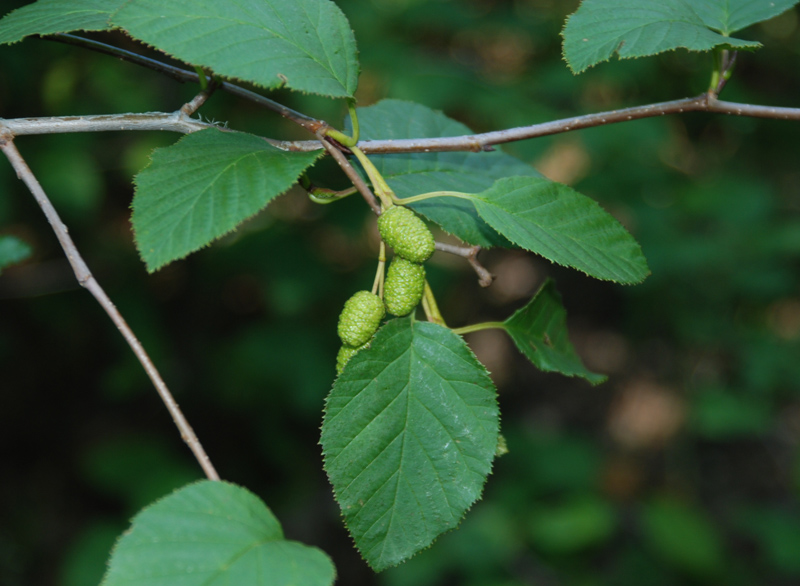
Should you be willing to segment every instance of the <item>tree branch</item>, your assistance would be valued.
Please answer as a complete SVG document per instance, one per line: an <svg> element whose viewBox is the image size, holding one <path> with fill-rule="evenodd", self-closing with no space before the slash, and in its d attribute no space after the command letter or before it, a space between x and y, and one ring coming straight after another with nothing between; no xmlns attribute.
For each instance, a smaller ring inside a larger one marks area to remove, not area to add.
<svg viewBox="0 0 800 586"><path fill-rule="evenodd" d="M800 108L788 108L734 103L717 100L716 95L725 83L721 83L714 93L706 93L696 97L658 103L574 117L516 128L465 136L421 139L378 140L359 142L357 146L366 154L409 153L413 152L488 151L495 145L598 126L657 116L695 111L701 111L742 116L800 121ZM57 34L45 38L94 50L164 73L180 81L200 82L197 73L176 67L106 44L68 34ZM222 90L257 103L293 121L315 134L329 126L325 121L314 119L258 94L224 81L220 86ZM273 145L283 150L296 151L312 151L320 148L317 140L302 141L270 141ZM734 65L735 54L723 64L726 72Z"/></svg>
<svg viewBox="0 0 800 586"><path fill-rule="evenodd" d="M192 118L180 110L172 113L137 113L102 115L56 117L1 119L2 125L14 136L87 132L142 130L172 131L186 134L216 126Z"/></svg>
<svg viewBox="0 0 800 586"><path fill-rule="evenodd" d="M749 117L800 121L800 108L790 108L736 103L717 100L713 95L703 94L697 97L603 112L481 134L446 137L411 139L370 140L358 142L358 147L366 154L468 151L491 151L494 145L600 126L652 117L689 112L707 112ZM173 113L120 114L95 116L0 119L15 136L53 133L134 130L161 130L188 133L215 126L189 117L178 111ZM320 148L320 140L304 141L284 141L265 138L272 146L289 151L314 151ZM324 121L316 121L320 124L314 134L329 127Z"/></svg>
<svg viewBox="0 0 800 586"><path fill-rule="evenodd" d="M695 97L579 116L521 127L472 135L416 139L371 140L359 142L357 146L366 154L380 154L426 152L469 151L476 152L493 150L491 146L500 144L567 132L587 128L665 115L697 111L752 117L800 121L800 108L790 108L736 103L721 101L707 94ZM277 147L286 150L313 150L317 148L315 141L274 142Z"/></svg>
<svg viewBox="0 0 800 586"><path fill-rule="evenodd" d="M55 34L44 38L88 49L115 57L153 70L166 75L183 83L188 82L200 83L198 73L177 67L122 49L93 40L69 34ZM223 82L219 85L221 90L241 98L248 100L273 111L305 128L312 133L327 126L325 122L312 118L256 93L231 83Z"/></svg>
<svg viewBox="0 0 800 586"><path fill-rule="evenodd" d="M466 258L479 278L479 283L481 287L487 287L491 285L495 277L477 260L477 256L481 249L481 246L461 247L440 242L436 242L435 245L436 250L452 254Z"/></svg>
<svg viewBox="0 0 800 586"><path fill-rule="evenodd" d="M340 150L335 146L329 143L322 134L322 131L318 131L317 135L321 144L339 165L376 215L380 215L381 211L380 205L376 197L355 169Z"/></svg>
<svg viewBox="0 0 800 586"><path fill-rule="evenodd" d="M0 149L6 156L20 179L26 184L47 218L72 267L78 282L92 294L117 327L152 381L185 441L209 480L219 480L219 476L195 434L147 353L111 300L97 282L75 246L67 230L49 199L14 144L12 134L0 123Z"/></svg>

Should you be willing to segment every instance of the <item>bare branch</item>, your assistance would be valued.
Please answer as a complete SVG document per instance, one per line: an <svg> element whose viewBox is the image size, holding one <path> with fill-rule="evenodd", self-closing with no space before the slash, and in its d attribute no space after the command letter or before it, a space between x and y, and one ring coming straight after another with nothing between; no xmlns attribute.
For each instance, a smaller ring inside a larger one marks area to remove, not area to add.
<svg viewBox="0 0 800 586"><path fill-rule="evenodd" d="M190 133L215 126L192 118L179 110L173 113L160 113L156 112L136 114L132 113L105 115L8 119L0 119L4 127L14 136L87 132L142 130L172 131L182 133Z"/></svg>
<svg viewBox="0 0 800 586"><path fill-rule="evenodd" d="M381 154L427 152L471 151L491 151L493 145L567 132L586 128L659 116L697 111L763 118L800 121L800 108L790 108L736 103L717 100L713 95L705 94L696 97L574 117L527 126L479 134L449 137L360 141L357 146L366 154ZM0 120L15 136L39 134L132 130L160 130L188 133L215 126L189 117L180 111L173 113L154 113L67 117L29 118ZM320 141L284 141L265 138L270 144L282 150L306 152L320 149ZM316 133L329 127L325 122L317 121Z"/></svg>
<svg viewBox="0 0 800 586"><path fill-rule="evenodd" d="M79 283L92 294L120 331L156 388L180 432L183 439L188 445L209 480L219 480L219 476L195 434L147 353L122 316L92 275L69 235L67 230L38 181L20 154L13 142L13 135L0 123L0 149L7 157L19 177L26 185L43 211L63 249Z"/></svg>
<svg viewBox="0 0 800 586"><path fill-rule="evenodd" d="M193 115L207 100L214 92L218 88L220 84L214 80L211 80L208 84L206 89L200 92L190 101L182 106L179 111L188 116Z"/></svg>
<svg viewBox="0 0 800 586"><path fill-rule="evenodd" d="M322 131L318 131L319 142L334 159L339 165L376 215L380 215L381 211L380 206L376 197L355 169L340 150L335 146L328 142L322 134Z"/></svg>
<svg viewBox="0 0 800 586"><path fill-rule="evenodd" d="M800 121L800 108L778 107L737 103L717 100L709 95L707 112L721 113L738 116L762 118L797 121Z"/></svg>
<svg viewBox="0 0 800 586"><path fill-rule="evenodd" d="M181 82L199 82L199 77L196 72L169 65L153 59L103 43L69 34L56 34L44 38L85 48L112 56L160 72ZM305 128L312 133L327 125L323 122L296 111L261 95L231 83L222 82L219 87L224 91L255 103L271 110Z"/></svg>
<svg viewBox="0 0 800 586"><path fill-rule="evenodd" d="M699 111L753 117L800 121L800 108L789 108L735 103L716 100L713 96L703 94L697 97L603 112L481 134L446 137L415 139L372 140L359 142L358 146L365 154L380 154L426 152L471 151L476 152L492 150L493 145L523 140L593 127L671 114ZM281 141L273 143L279 148L286 150L308 151L318 149L316 141Z"/></svg>
<svg viewBox="0 0 800 586"><path fill-rule="evenodd" d="M436 242L435 245L436 250L452 254L466 258L478 276L480 286L487 287L492 284L494 277L477 259L477 255L481 250L481 246L461 247L440 242Z"/></svg>

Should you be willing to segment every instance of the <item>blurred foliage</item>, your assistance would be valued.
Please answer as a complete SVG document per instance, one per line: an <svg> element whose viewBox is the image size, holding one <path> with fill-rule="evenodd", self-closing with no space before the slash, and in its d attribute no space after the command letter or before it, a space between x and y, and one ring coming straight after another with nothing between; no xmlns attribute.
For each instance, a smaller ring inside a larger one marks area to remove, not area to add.
<svg viewBox="0 0 800 586"><path fill-rule="evenodd" d="M322 547L335 561L342 584L630 586L796 584L800 579L800 191L796 123L692 114L603 127L512 144L505 150L599 201L629 227L641 243L654 273L643 285L627 288L599 282L516 252L487 251L482 258L499 279L485 291L459 259L434 255L430 275L449 323L456 325L510 316L549 275L555 278L569 313L573 341L589 367L611 377L600 387L534 370L504 337L480 331L467 339L497 380L509 453L497 460L483 497L460 526L410 562L375 577L352 549L322 469L318 438L322 404L334 374L337 311L352 292L371 283L377 240L367 209L355 198L319 208L292 191L224 240L149 277L135 253L129 229L130 179L154 147L172 143L176 134L134 133L21 137L18 146L51 195L93 271L147 347L222 475L263 497L284 525L287 537ZM38 208L7 165L0 165L0 233L28 242L34 255L0 275L0 443L6 470L0 488L0 585L96 584L112 542L136 508L201 475L143 373L113 326L75 280ZM676 52L655 58L609 62L573 78L561 59L558 32L577 0L339 0L355 31L363 67L358 97L363 106L385 97L408 99L439 109L481 131L699 94L710 79L710 55ZM44 40L30 39L0 51L0 117L175 110L197 90L129 64ZM800 83L800 32L797 9L742 34L765 44L757 53L741 55L724 99L797 107ZM203 109L204 117L273 137L306 138L301 131L266 111L218 93ZM273 98L339 125L345 112L341 103L277 90ZM345 180L326 160L314 174L319 183L339 188ZM96 34L99 39L150 54L117 34ZM4 11L25 2L7 0Z"/></svg>

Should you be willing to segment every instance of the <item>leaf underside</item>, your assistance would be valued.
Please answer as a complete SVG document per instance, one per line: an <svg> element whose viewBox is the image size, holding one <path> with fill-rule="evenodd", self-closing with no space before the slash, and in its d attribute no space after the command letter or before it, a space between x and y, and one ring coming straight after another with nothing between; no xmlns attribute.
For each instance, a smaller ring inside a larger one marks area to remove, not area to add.
<svg viewBox="0 0 800 586"><path fill-rule="evenodd" d="M471 197L480 216L501 234L517 245L540 255L555 263L577 269L595 278L629 284L641 282L650 273L646 261L638 244L622 225L593 200L564 185L543 178L527 177L509 177L497 181L490 189Z"/></svg>
<svg viewBox="0 0 800 586"><path fill-rule="evenodd" d="M569 376L579 376L594 384L598 384L606 380L606 377L589 371L582 363L569 340L566 319L566 313L553 280L548 279L526 306L517 311L502 324L519 350L537 367L543 371L553 371Z"/></svg>
<svg viewBox="0 0 800 586"><path fill-rule="evenodd" d="M356 91L359 69L355 39L346 17L331 0L239 0L235 2L220 2L216 0L131 0L112 17L113 24L126 30L133 36L183 61L210 69L216 74L249 82L268 88L285 85L291 89L333 97L351 97Z"/></svg>
<svg viewBox="0 0 800 586"><path fill-rule="evenodd" d="M400 563L431 544L438 535L455 527L480 494L491 466L498 438L499 416L494 385L461 338L445 327L408 318L392 320L378 331L370 347L359 352L347 364L328 396L321 437L326 469L349 530L361 554L376 572Z"/></svg>
<svg viewBox="0 0 800 586"><path fill-rule="evenodd" d="M81 30L86 31L98 31L110 28L108 22L111 16L126 0L40 0L22 7L4 16L0 21L0 44L17 42L30 35L43 35Z"/></svg>
<svg viewBox="0 0 800 586"><path fill-rule="evenodd" d="M773 17L796 4L796 0L639 0L584 0L578 10L568 18L563 33L563 54L573 73L579 73L596 64L610 59L615 53L621 58L643 57L681 48L696 51L707 51L715 48L752 49L759 48L761 43L733 38L728 35L754 23Z"/></svg>
<svg viewBox="0 0 800 586"><path fill-rule="evenodd" d="M427 192L445 190L475 193L490 187L496 179L510 175L541 176L534 168L499 150L491 152L471 153L463 152L416 153L383 155L371 158L376 167L399 197L407 197ZM468 127L447 117L442 113L414 103L398 100L384 100L375 105L357 109L361 140L426 138L447 137L473 134ZM471 202L449 198L439 198L410 205L415 210L440 226L447 232L470 244L486 247L511 245L508 241L500 236L480 218ZM349 118L345 124L350 129Z"/></svg>
<svg viewBox="0 0 800 586"><path fill-rule="evenodd" d="M244 488L224 482L202 481L184 487L141 511L133 520L131 528L120 537L112 553L102 586L224 586L232 584L246 584L254 586L330 586L334 581L335 569L331 561L322 551L284 538L280 524L263 502Z"/></svg>
<svg viewBox="0 0 800 586"><path fill-rule="evenodd" d="M273 147L263 139L254 135L209 129L188 135L173 145L153 151L151 164L135 177L136 191L133 202L132 222L138 251L151 272L200 248L236 228L240 223L265 207L270 201L290 188L302 172L316 160L320 152L307 153L287 152Z"/></svg>

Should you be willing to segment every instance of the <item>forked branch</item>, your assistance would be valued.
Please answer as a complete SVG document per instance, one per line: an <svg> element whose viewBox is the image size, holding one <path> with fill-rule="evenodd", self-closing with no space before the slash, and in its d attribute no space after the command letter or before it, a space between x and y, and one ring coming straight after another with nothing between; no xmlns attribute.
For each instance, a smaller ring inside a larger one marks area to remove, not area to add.
<svg viewBox="0 0 800 586"><path fill-rule="evenodd" d="M477 256L481 249L481 246L462 247L439 242L435 242L436 251L437 250L463 257L469 262L479 279L480 286L487 287L491 285L495 277L478 261Z"/></svg>
<svg viewBox="0 0 800 586"><path fill-rule="evenodd" d="M462 151L490 151L496 145L593 127L658 116L696 111L753 117L800 121L800 109L736 103L717 100L717 95L724 85L723 79L713 91L700 96L591 114L485 133L452 137L360 141L357 146L366 154ZM47 38L101 52L158 71L180 81L199 82L200 78L196 72L186 70L115 47L73 35L59 34ZM221 82L221 89L274 111L314 134L329 127L326 122L305 115L256 93L227 82ZM60 123L59 130L47 130L48 124L34 124L34 120L46 119L27 119L26 133L33 134L48 132L70 132L104 130L108 128L82 126ZM317 140L297 141L282 141L267 139L273 146L290 151L317 151L320 145ZM191 133L193 128L172 123L165 129ZM735 53L723 63L724 72L728 72L734 63ZM139 125L124 129L145 129ZM8 121L9 126L16 121ZM49 119L54 123L58 119ZM14 130L17 135L23 134Z"/></svg>
<svg viewBox="0 0 800 586"><path fill-rule="evenodd" d="M800 121L800 108L777 107L721 101L708 93L701 96L579 116L521 127L478 134L449 137L411 139L371 140L358 142L358 146L364 154L380 154L463 151L490 151L494 145L568 132L588 128L652 117L691 112L719 113L738 116ZM9 119L2 121L15 136L41 134L130 130L161 130L185 133L193 132L214 126L192 118L179 111L174 113L156 113ZM314 151L320 148L320 140L298 141L267 140L272 145L286 151ZM326 123L319 121L315 133L328 127Z"/></svg>

